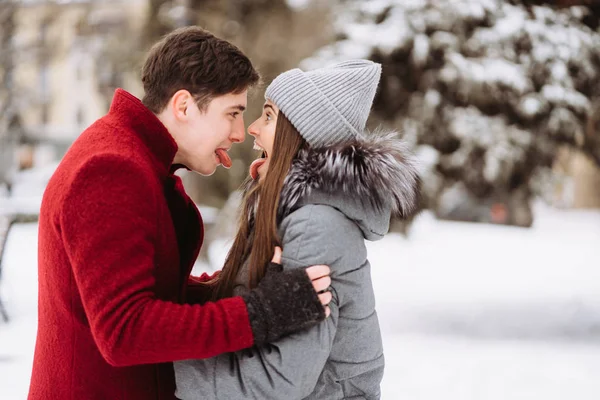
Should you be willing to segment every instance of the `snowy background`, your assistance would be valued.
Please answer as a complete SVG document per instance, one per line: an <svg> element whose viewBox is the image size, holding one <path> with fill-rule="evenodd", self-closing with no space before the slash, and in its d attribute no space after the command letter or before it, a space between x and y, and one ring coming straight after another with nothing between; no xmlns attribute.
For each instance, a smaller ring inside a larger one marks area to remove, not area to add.
<svg viewBox="0 0 600 400"><path fill-rule="evenodd" d="M557 211L540 204L535 207L536 219L531 229L467 223L438 221L428 212L420 215L415 221L408 239L393 233L382 240L368 245L386 354L386 371L382 386L384 399L469 400L516 399L597 400L600 396L600 270L597 263L600 250L600 211ZM37 223L14 225L9 236L3 262L3 277L0 290L11 317L10 323L0 323L0 399L5 400L25 400L29 381L36 327ZM214 241L209 252L209 264L220 265L228 242ZM200 265L199 269L210 269L211 265Z"/></svg>
<svg viewBox="0 0 600 400"><path fill-rule="evenodd" d="M290 67L315 68L355 57L368 58L383 64L382 78L369 126L383 125L398 130L418 156L423 179L424 211L414 221L392 223L394 233L368 246L386 354L383 399L466 400L509 399L600 400L600 50L600 2L585 0L268 0L26 0L0 3L0 243L3 213L22 221L12 226L1 257L0 295L11 318L7 324L0 319L0 400L26 399L36 330L37 296L37 228L36 219L44 188L66 148L84 128L105 112L117 86L141 96L138 68L149 45L177 26L197 24L238 45L252 60L267 82ZM184 174L185 189L202 208L209 229L196 271L220 269L234 227L235 191L247 174L247 166L256 156L250 140L232 149L233 168L207 177ZM262 90L250 95L246 124L258 116L262 107ZM484 222L479 224L447 220Z"/></svg>

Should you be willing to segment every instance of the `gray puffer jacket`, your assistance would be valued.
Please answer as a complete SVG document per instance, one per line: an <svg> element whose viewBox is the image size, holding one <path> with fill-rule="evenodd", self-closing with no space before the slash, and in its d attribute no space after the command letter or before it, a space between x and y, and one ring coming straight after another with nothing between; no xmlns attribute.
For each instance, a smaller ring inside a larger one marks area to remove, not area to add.
<svg viewBox="0 0 600 400"><path fill-rule="evenodd" d="M279 209L280 222L279 231L283 246L283 268L298 268L316 264L329 264L332 271L332 291L331 316L318 326L289 336L269 345L203 360L188 360L174 363L177 383L176 396L181 399L332 399L379 399L384 366L384 356L367 253L364 240L379 240L387 233L391 214L407 215L415 208L418 180L414 165L402 142L395 138L395 134L372 134L366 139L333 148L302 150L294 162L284 184ZM238 275L236 295L246 290L247 265Z"/></svg>

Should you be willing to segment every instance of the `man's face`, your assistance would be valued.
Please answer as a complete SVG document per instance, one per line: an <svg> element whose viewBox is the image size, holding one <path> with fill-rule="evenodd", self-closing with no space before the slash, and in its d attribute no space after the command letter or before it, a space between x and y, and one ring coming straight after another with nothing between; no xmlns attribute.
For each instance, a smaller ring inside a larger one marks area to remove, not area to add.
<svg viewBox="0 0 600 400"><path fill-rule="evenodd" d="M244 141L245 135L243 115L247 102L247 90L239 94L232 93L214 98L202 112L192 97L179 99L175 98L175 103L178 117L176 126L170 130L178 146L178 150L174 162L183 164L190 169L203 175L210 175L214 173L218 165L222 164L228 169L231 165L231 160L227 152L231 147L233 143L240 143Z"/></svg>

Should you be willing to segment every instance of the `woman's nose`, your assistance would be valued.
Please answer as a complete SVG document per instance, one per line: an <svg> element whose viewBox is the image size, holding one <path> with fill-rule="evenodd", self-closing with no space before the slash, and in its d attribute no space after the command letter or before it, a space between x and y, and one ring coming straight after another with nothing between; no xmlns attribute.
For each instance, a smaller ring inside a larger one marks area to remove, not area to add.
<svg viewBox="0 0 600 400"><path fill-rule="evenodd" d="M252 136L256 137L258 134L258 130L256 126L256 122L255 120L248 128L248 133Z"/></svg>

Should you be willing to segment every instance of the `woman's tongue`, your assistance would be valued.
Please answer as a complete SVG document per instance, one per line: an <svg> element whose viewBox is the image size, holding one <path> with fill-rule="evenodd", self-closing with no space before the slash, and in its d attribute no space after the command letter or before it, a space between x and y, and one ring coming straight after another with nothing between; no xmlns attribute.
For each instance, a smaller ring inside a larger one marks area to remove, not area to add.
<svg viewBox="0 0 600 400"><path fill-rule="evenodd" d="M268 160L265 158L260 158L252 162L252 163L250 167L250 174L253 180L257 180L259 178L258 169Z"/></svg>
<svg viewBox="0 0 600 400"><path fill-rule="evenodd" d="M228 169L232 166L232 161L230 157L227 152L223 149L217 149L216 151L217 157L218 155L219 160L224 167Z"/></svg>

